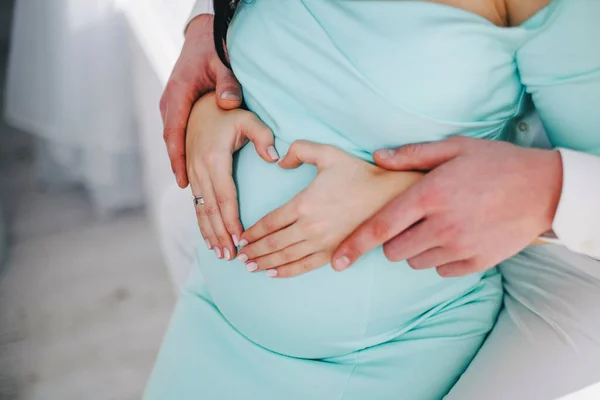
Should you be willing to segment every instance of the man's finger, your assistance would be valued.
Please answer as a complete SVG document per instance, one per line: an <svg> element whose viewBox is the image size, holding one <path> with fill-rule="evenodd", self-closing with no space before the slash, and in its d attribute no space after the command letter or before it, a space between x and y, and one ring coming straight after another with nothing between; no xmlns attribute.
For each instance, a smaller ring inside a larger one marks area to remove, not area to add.
<svg viewBox="0 0 600 400"><path fill-rule="evenodd" d="M363 254L388 241L422 219L425 213L421 206L420 201L422 197L420 188L427 186L418 183L383 207L377 214L359 226L349 237L345 239L334 253L332 259L332 266L337 271L341 271L347 268Z"/></svg>
<svg viewBox="0 0 600 400"><path fill-rule="evenodd" d="M159 103L159 107L162 121L164 127L166 115L167 94L166 90L165 90L162 95Z"/></svg>
<svg viewBox="0 0 600 400"><path fill-rule="evenodd" d="M168 153L173 171L175 173L178 185L183 188L187 186L188 182L185 161L185 139L187 123L191 110L193 101L192 96L187 92L174 85L169 88L165 107L164 130L163 136L166 144Z"/></svg>
<svg viewBox="0 0 600 400"><path fill-rule="evenodd" d="M384 254L389 260L395 262L405 260L416 256L428 250L436 247L441 244L439 237L436 237L435 232L432 232L431 224L430 225L427 219L411 227L390 240L390 241L384 244Z"/></svg>
<svg viewBox="0 0 600 400"><path fill-rule="evenodd" d="M187 174L185 152L185 129L179 129L164 127L164 137L172 170L175 175L176 181L179 187L186 188L189 182Z"/></svg>
<svg viewBox="0 0 600 400"><path fill-rule="evenodd" d="M394 149L383 149L379 150L374 153L374 162L383 168L390 170L420 170L425 171L430 170L444 163L457 156L464 147L464 142L458 137L436 142L410 144Z"/></svg>
<svg viewBox="0 0 600 400"><path fill-rule="evenodd" d="M176 157L172 159L172 170L175 175L178 186L183 189L187 187L189 183L186 167L185 158L185 154Z"/></svg>
<svg viewBox="0 0 600 400"><path fill-rule="evenodd" d="M232 71L220 62L220 60L215 60L216 78L216 82L217 104L223 109L227 110L239 108L242 102L242 92L239 84Z"/></svg>
<svg viewBox="0 0 600 400"><path fill-rule="evenodd" d="M453 262L440 266L436 268L437 272L441 277L448 278L459 277L474 273L479 271L472 260L462 260Z"/></svg>
<svg viewBox="0 0 600 400"><path fill-rule="evenodd" d="M433 268L452 262L457 261L457 260L446 248L442 247L435 247L424 252L414 257L410 258L406 260L410 267L416 270L421 270Z"/></svg>

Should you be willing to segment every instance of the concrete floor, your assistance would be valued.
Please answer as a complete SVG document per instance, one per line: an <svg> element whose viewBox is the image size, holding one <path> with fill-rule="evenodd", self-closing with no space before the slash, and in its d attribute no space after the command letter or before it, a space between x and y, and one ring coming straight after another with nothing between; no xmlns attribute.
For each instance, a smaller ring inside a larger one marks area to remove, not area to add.
<svg viewBox="0 0 600 400"><path fill-rule="evenodd" d="M59 232L19 239L13 244L8 268L0 283L0 367L3 375L0 381L0 398L31 400L62 399L115 400L138 399L151 367L174 302L173 291L151 230L144 216L130 215L108 223L88 223Z"/></svg>
<svg viewBox="0 0 600 400"><path fill-rule="evenodd" d="M167 324L175 299L169 276L161 258L154 232L143 212L123 214L110 220L98 221L85 194L79 190L46 191L38 186L33 177L31 136L7 126L0 119L0 201L7 223L9 251L8 263L3 267L0 260L0 400L118 400L139 399ZM7 55L7 38L12 2L1 0L0 5L0 96L4 80L3 68Z"/></svg>

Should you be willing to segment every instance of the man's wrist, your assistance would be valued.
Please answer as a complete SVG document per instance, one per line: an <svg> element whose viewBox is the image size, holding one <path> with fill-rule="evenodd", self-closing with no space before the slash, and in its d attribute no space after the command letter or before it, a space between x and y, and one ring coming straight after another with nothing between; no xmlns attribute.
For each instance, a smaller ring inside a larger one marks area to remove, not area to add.
<svg viewBox="0 0 600 400"><path fill-rule="evenodd" d="M554 219L559 205L562 192L563 182L563 171L562 158L560 152L556 150L537 150L543 153L540 158L540 165L543 166L546 191L545 190L544 203L544 232L551 232Z"/></svg>
<svg viewBox="0 0 600 400"><path fill-rule="evenodd" d="M204 15L214 15L213 0L196 0L192 10L189 17L186 22L184 31L184 35L187 30L192 20L199 16Z"/></svg>
<svg viewBox="0 0 600 400"><path fill-rule="evenodd" d="M201 14L191 19L186 28L185 33L185 37L186 39L191 36L193 37L213 35L213 26L214 16L211 14Z"/></svg>
<svg viewBox="0 0 600 400"><path fill-rule="evenodd" d="M534 192L533 195L536 199L538 209L535 213L539 219L541 234L545 235L552 230L552 225L560 199L562 191L563 170L561 154L555 150L527 149L527 151L535 152L529 156L531 162L527 168L530 170L529 178L530 186Z"/></svg>

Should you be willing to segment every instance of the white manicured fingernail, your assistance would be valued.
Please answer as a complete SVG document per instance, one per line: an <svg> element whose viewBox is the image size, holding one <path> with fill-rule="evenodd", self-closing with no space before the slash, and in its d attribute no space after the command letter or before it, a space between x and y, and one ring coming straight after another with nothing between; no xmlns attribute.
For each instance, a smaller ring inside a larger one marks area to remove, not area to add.
<svg viewBox="0 0 600 400"><path fill-rule="evenodd" d="M257 270L258 269L258 265L254 262L249 262L251 263L246 264L246 268L249 272L253 272Z"/></svg>
<svg viewBox="0 0 600 400"><path fill-rule="evenodd" d="M279 158L279 156L274 146L269 146L267 150L267 152L272 159L274 160L278 160Z"/></svg>
<svg viewBox="0 0 600 400"><path fill-rule="evenodd" d="M243 239L239 241L239 247L242 248L247 245L248 245L248 241L244 239Z"/></svg>
<svg viewBox="0 0 600 400"><path fill-rule="evenodd" d="M222 257L221 249L219 247L215 247L214 250L215 254L217 258L221 259Z"/></svg>
<svg viewBox="0 0 600 400"><path fill-rule="evenodd" d="M231 254L229 249L227 248L225 248L224 251L224 256L226 260L230 260L231 258Z"/></svg>
<svg viewBox="0 0 600 400"><path fill-rule="evenodd" d="M230 100L237 101L241 100L241 97L236 93L232 91L226 91L221 94L220 98L224 100Z"/></svg>
<svg viewBox="0 0 600 400"><path fill-rule="evenodd" d="M278 271L275 269L270 269L266 271L267 276L272 277L274 277L278 275Z"/></svg>
<svg viewBox="0 0 600 400"><path fill-rule="evenodd" d="M239 246L239 241L236 235L235 234L231 236L233 242L236 247Z"/></svg>
<svg viewBox="0 0 600 400"><path fill-rule="evenodd" d="M248 262L248 256L246 254L242 253L240 253L237 258L240 262L245 263L247 260Z"/></svg>
<svg viewBox="0 0 600 400"><path fill-rule="evenodd" d="M213 248L212 247L210 241L207 239L205 239L205 241L206 245L209 250Z"/></svg>

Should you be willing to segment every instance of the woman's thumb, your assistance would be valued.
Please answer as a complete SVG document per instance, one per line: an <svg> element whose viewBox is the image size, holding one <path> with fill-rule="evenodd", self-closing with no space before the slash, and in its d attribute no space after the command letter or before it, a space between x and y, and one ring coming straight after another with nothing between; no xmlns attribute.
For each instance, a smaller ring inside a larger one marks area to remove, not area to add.
<svg viewBox="0 0 600 400"><path fill-rule="evenodd" d="M279 163L280 167L288 169L296 168L304 163L315 165L318 168L325 166L327 161L331 161L334 157L336 149L334 147L305 140L296 140L291 145L288 151L284 157Z"/></svg>
<svg viewBox="0 0 600 400"><path fill-rule="evenodd" d="M261 158L268 162L275 162L280 158L274 146L274 134L259 118L253 115L252 117L245 119L242 125L242 134L252 141L257 152Z"/></svg>

